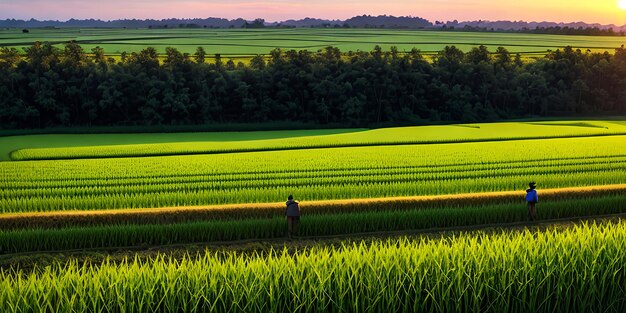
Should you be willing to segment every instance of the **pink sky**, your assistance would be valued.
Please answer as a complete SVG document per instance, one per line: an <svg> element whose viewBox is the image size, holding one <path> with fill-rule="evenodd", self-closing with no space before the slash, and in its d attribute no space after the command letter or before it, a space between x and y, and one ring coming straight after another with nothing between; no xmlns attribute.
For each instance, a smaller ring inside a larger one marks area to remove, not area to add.
<svg viewBox="0 0 626 313"><path fill-rule="evenodd" d="M419 16L432 21L439 20L515 20L569 22L582 21L590 23L615 24L626 25L626 16L625 11L618 9L617 0L598 0L594 1L570 0L526 0L522 1L500 0L350 0L337 1L331 0L261 0L257 1L237 0L118 0L95 1L75 0L0 0L0 19L12 18L23 19L54 19L65 20L72 18L118 19L123 18L203 18L208 17L243 18L250 19L261 17L269 21L276 21L309 17L332 19L344 19L357 15L367 14L376 15L382 14Z"/></svg>

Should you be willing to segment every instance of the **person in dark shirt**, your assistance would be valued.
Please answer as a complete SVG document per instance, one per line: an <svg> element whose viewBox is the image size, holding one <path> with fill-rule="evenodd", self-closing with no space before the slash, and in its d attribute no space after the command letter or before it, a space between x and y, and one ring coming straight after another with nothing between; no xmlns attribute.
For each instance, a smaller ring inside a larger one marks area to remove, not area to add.
<svg viewBox="0 0 626 313"><path fill-rule="evenodd" d="M531 182L530 184L529 182L529 189L526 190L527 193L526 196L527 205L529 218L532 222L533 221L537 219L536 209L536 205L538 201L538 197L536 189L536 184L535 182Z"/></svg>
<svg viewBox="0 0 626 313"><path fill-rule="evenodd" d="M288 198L288 202L287 200L286 205L285 215L287 219L288 229L288 237L291 238L296 234L297 229L297 225L300 220L300 214L299 203L293 200L293 196L289 194Z"/></svg>

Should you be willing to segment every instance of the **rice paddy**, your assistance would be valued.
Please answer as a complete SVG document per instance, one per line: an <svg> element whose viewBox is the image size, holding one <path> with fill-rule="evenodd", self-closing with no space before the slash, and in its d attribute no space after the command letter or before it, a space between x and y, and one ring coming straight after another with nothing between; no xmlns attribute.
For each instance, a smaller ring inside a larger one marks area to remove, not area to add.
<svg viewBox="0 0 626 313"><path fill-rule="evenodd" d="M584 51L588 49L595 52L612 51L624 44L623 37L581 36L530 34L454 32L446 32L422 30L352 29L266 29L262 30L224 29L91 29L67 28L63 29L33 29L25 35L20 29L0 30L0 46L6 46L20 48L30 45L36 41L46 41L60 45L73 39L88 51L97 46L103 47L108 54L118 55L124 52L137 52L148 46L155 47L160 53L164 53L166 47L175 47L182 52L192 54L198 46L203 46L209 55L220 54L226 57L247 59L250 55L267 54L274 48L316 51L327 46L335 46L344 51L371 51L376 44L387 50L392 46L397 46L400 51L409 51L414 47L426 53L435 53L450 45L454 45L465 51L479 45L485 45L492 51L501 46L514 53L522 53L529 56L543 56L548 51L570 46Z"/></svg>
<svg viewBox="0 0 626 313"><path fill-rule="evenodd" d="M499 234L463 234L436 240L401 238L364 244L355 243L337 247L315 247L301 251L277 250L265 254L207 253L176 259L158 257L147 260L129 258L119 263L106 261L101 264L71 262L38 268L26 272L20 269L0 270L0 310L5 312L22 311L121 311L125 312L168 311L200 312L207 311L234 312L298 311L307 312L381 312L392 308L399 312L429 311L436 312L484 311L619 312L626 308L625 274L626 254L622 251L626 238L626 223L620 222L604 224L586 224L562 230L504 232Z"/></svg>
<svg viewBox="0 0 626 313"><path fill-rule="evenodd" d="M541 181L542 187L549 188L602 185L626 182L626 136L599 137L491 142L322 149L146 158L120 158L47 161L0 162L0 171L4 187L0 194L0 207L4 213L15 212L183 206L215 204L273 202L295 193L302 200L319 200L443 194L516 190L523 189L528 180ZM528 159L529 150L533 157Z"/></svg>
<svg viewBox="0 0 626 313"><path fill-rule="evenodd" d="M291 193L301 202L302 218L297 235L312 240L394 232L402 234L512 225L529 225L523 192L531 180L539 184L538 218L547 222L563 219L610 216L617 220L539 231L515 230L487 233L457 233L439 238L419 235L367 242L351 241L338 246L322 245L300 250L285 242L285 248L258 253L212 250L175 259L159 253L146 259L130 251L122 262L61 261L46 265L0 267L0 312L111 311L137 312L170 310L187 312L314 311L376 312L393 307L400 311L556 311L625 311L626 224L620 219L626 212L626 125L620 121L590 120L586 121L522 122L373 129L231 133L44 135L1 137L0 175L0 259L18 260L42 254L154 249L178 246L280 240L285 237L284 200Z"/></svg>
<svg viewBox="0 0 626 313"><path fill-rule="evenodd" d="M155 134L41 135L19 136L0 138L0 144L5 147L0 153L13 160L31 160L125 157L196 154L304 149L338 147L420 144L453 143L529 139L578 137L616 135L626 135L626 126L612 121L598 121L490 123L390 128L369 130L361 129L348 130L344 129L331 130L222 133L217 134L205 133Z"/></svg>

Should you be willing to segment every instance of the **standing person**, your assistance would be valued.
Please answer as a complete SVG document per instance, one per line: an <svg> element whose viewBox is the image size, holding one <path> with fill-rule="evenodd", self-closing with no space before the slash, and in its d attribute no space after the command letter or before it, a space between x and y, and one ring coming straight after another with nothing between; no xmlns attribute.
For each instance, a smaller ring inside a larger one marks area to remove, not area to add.
<svg viewBox="0 0 626 313"><path fill-rule="evenodd" d="M536 209L536 205L538 201L538 197L536 189L536 184L535 182L531 182L530 184L529 182L529 189L526 190L527 193L526 196L527 205L529 218L532 222L533 221L537 219Z"/></svg>
<svg viewBox="0 0 626 313"><path fill-rule="evenodd" d="M297 230L297 225L300 220L300 214L299 203L293 200L293 196L289 194L286 204L286 208L285 215L287 219L288 229L288 234L289 238L293 237Z"/></svg>

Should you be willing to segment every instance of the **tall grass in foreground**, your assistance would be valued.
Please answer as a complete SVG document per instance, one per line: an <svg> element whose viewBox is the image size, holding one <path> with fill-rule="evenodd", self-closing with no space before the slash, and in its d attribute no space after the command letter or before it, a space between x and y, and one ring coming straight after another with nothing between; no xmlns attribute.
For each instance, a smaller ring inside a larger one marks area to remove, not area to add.
<svg viewBox="0 0 626 313"><path fill-rule="evenodd" d="M176 260L160 257L146 261L129 260L115 265L107 261L98 266L73 262L40 268L28 273L12 270L0 270L0 312L36 312L109 311L126 312L171 311L194 312L213 311L226 312L452 312L623 312L626 308L626 252L623 248L626 243L626 225L623 221L613 224L586 224L560 231L533 232L529 231L492 234L461 235L437 240L392 239L369 244L357 243L340 247L317 247L301 252L274 251L266 255L245 256L235 253L207 253L198 257Z"/></svg>
<svg viewBox="0 0 626 313"><path fill-rule="evenodd" d="M56 229L30 229L0 232L0 253L20 253L42 251L54 251L78 249L107 249L134 246L147 246L255 239L283 238L286 233L286 223L283 217L265 219L217 220L172 224L126 225L113 225L90 227L75 227ZM508 204L420 209L397 211L389 210L342 214L327 214L303 216L299 231L300 236L326 236L345 235L368 232L382 232L450 227L471 226L489 224L527 221L527 211L523 204ZM577 217L626 212L626 199L621 195L559 201L541 204L538 209L540 219L551 219L569 217Z"/></svg>

